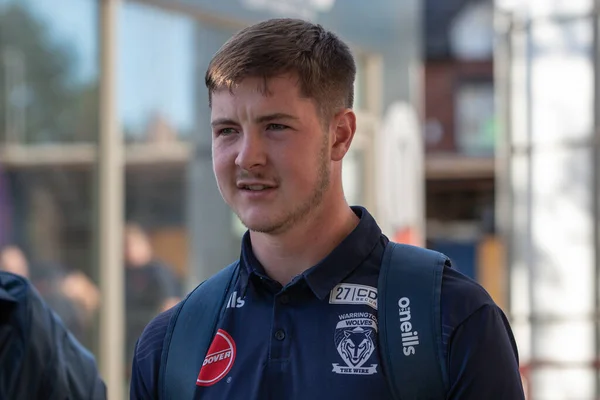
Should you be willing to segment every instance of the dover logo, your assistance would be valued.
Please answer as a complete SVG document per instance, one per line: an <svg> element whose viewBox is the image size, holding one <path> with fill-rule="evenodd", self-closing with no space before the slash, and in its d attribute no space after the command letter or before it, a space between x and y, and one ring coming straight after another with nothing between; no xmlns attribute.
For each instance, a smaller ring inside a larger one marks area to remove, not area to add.
<svg viewBox="0 0 600 400"><path fill-rule="evenodd" d="M374 352L377 332L377 324L375 316L370 313L351 313L341 315L335 331L334 339L337 351L346 365L342 366L336 363L333 364L333 372L340 374L365 375L369 375L377 373L377 364L373 364L369 367L363 367Z"/></svg>
<svg viewBox="0 0 600 400"><path fill-rule="evenodd" d="M218 382L229 373L234 363L236 352L235 340L225 331L219 328L205 358L197 379L197 386L210 386Z"/></svg>

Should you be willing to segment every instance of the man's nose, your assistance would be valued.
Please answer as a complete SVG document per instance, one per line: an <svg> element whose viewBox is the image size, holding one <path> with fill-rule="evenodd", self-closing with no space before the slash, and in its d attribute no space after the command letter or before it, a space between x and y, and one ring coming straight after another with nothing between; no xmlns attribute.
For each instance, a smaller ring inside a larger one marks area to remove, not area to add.
<svg viewBox="0 0 600 400"><path fill-rule="evenodd" d="M256 167L265 165L267 159L266 146L264 139L258 132L244 132L240 145L239 151L236 158L236 165L245 170L249 170Z"/></svg>

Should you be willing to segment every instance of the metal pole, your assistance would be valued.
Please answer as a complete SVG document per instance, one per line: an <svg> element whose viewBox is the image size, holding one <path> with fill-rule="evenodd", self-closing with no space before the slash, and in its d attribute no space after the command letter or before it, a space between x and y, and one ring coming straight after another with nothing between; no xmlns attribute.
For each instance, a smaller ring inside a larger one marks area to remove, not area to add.
<svg viewBox="0 0 600 400"><path fill-rule="evenodd" d="M511 71L513 27L512 15L496 10L495 17L495 28L498 38L498 43L494 51L495 98L498 121L495 154L495 167L496 213L495 224L503 243L505 250L504 266L505 270L505 280L503 287L506 310L509 312L509 318L513 319L510 290L512 258L512 236L514 229L513 222L513 196L511 184L511 135L512 123L511 102L512 94L511 90L512 76Z"/></svg>
<svg viewBox="0 0 600 400"><path fill-rule="evenodd" d="M526 133L527 139L526 146L527 150L526 177L526 217L525 228L527 242L524 256L526 264L529 270L528 292L529 302L529 317L538 312L538 307L535 296L536 286L536 280L539 276L534 249L532 220L533 218L533 178L534 174L533 169L533 159L532 161L534 147L533 140L533 116L532 59L533 58L532 51L532 29L533 23L525 25L525 60L526 70L525 74L526 78ZM534 365L538 357L539 349L536 340L541 329L536 321L531 319L530 330L530 342L531 356L530 363ZM529 372L529 378L527 384L528 393L535 393L535 372L533 366Z"/></svg>
<svg viewBox="0 0 600 400"><path fill-rule="evenodd" d="M592 154L593 160L592 183L593 236L595 250L594 253L594 314L596 317L594 323L595 354L594 365L600 360L600 326L597 317L600 312L600 69L600 28L598 19L600 15L600 0L594 0L592 17L593 33L592 55L594 80L593 117L594 125L593 129ZM595 372L595 398L600 398L600 375L598 369Z"/></svg>
<svg viewBox="0 0 600 400"><path fill-rule="evenodd" d="M124 356L124 277L122 255L123 196L123 145L116 104L117 27L118 11L122 0L100 0L100 7L100 126L98 142L98 181L99 187L97 248L100 283L103 304L100 317L100 352L99 361L101 372L107 385L107 395L110 400L122 400L125 389Z"/></svg>

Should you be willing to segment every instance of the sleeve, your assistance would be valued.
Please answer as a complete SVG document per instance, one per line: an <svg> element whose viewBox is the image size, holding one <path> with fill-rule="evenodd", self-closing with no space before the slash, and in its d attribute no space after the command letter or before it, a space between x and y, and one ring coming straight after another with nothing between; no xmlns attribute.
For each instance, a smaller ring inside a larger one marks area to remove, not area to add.
<svg viewBox="0 0 600 400"><path fill-rule="evenodd" d="M29 308L31 325L30 341L29 345L32 352L27 359L27 363L45 366L40 377L41 381L39 386L42 397L50 399L65 399L63 398L101 400L106 399L106 387L99 374L94 356L78 342L75 338L64 326L60 319L44 302L35 289L31 288L29 295Z"/></svg>
<svg viewBox="0 0 600 400"><path fill-rule="evenodd" d="M450 385L449 400L525 400L519 369L518 354L515 341L509 324L503 312L496 305L484 305L467 318L455 331L450 340L449 347L449 372Z"/></svg>
<svg viewBox="0 0 600 400"><path fill-rule="evenodd" d="M172 308L160 314L148 324L136 344L132 365L130 391L130 400L137 400L158 399L158 395L159 389L158 384L163 344L173 310Z"/></svg>
<svg viewBox="0 0 600 400"><path fill-rule="evenodd" d="M139 339L135 347L135 352L132 364L131 380L130 387L130 400L137 400L159 398L153 395L157 393L157 388L153 388L152 380L143 371L140 365L140 361L138 358L138 353Z"/></svg>

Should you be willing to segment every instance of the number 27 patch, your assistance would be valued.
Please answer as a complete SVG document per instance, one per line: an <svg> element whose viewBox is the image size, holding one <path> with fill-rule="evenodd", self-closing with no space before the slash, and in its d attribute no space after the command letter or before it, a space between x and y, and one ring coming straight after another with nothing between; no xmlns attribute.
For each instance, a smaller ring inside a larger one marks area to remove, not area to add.
<svg viewBox="0 0 600 400"><path fill-rule="evenodd" d="M364 304L369 306L376 310L377 310L377 289L370 286L355 284L343 283L334 287L330 293L329 304Z"/></svg>

